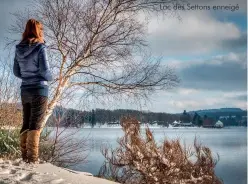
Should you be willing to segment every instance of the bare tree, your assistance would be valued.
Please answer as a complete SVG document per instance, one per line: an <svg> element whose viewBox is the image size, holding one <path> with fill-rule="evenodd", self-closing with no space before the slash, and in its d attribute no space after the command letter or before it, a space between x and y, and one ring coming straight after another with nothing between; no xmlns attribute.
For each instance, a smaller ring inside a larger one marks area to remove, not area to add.
<svg viewBox="0 0 248 184"><path fill-rule="evenodd" d="M136 119L128 117L124 117L121 122L122 128L125 135L118 140L118 147L114 149L110 149L109 147L103 147L102 152L106 160L100 170L99 175L101 177L111 179L124 184L176 184L180 183L191 184L221 184L222 182L215 174L214 169L218 160L213 157L211 150L207 147L201 145L195 140L193 149L190 147L182 146L179 140L164 140L161 145L157 144L152 133L149 128L146 128L144 137L142 136L139 123Z"/></svg>
<svg viewBox="0 0 248 184"><path fill-rule="evenodd" d="M82 96L89 95L94 96L98 98L104 95L119 95L127 97L147 98L152 93L157 90L166 90L175 87L179 81L173 69L162 65L161 60L151 59L145 39L146 37L146 22L139 19L142 12L146 17L153 12L160 12L160 4L172 4L180 1L171 0L87 0L38 0L33 8L34 12L27 11L24 17L20 12L15 14L17 21L10 31L19 33L23 30L24 25L28 18L34 17L41 21L45 27L45 36L50 52L50 62L52 66L55 79L51 86L51 94L47 112L43 124L44 126L57 103L73 92L80 90Z"/></svg>

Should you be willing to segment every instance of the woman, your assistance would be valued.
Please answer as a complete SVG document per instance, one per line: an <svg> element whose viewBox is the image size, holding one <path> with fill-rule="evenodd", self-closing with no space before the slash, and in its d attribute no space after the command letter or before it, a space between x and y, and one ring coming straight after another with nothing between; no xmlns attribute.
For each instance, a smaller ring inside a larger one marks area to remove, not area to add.
<svg viewBox="0 0 248 184"><path fill-rule="evenodd" d="M33 19L29 19L27 23L24 33L23 33L21 42L16 46L15 56L13 69L14 75L22 80L21 87L21 97L23 108L23 123L22 128L20 132L20 144L22 156L23 160L29 163L37 163L38 159L39 141L41 130L41 123L47 108L48 96L48 81L52 81L52 76L49 68L49 64L47 58L47 54L46 47L44 43L43 32L43 28L42 24L38 21Z"/></svg>

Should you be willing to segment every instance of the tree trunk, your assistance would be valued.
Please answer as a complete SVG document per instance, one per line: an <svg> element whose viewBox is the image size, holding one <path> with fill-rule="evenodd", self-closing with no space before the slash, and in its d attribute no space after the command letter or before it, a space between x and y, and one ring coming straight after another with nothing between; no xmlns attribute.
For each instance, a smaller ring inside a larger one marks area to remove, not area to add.
<svg viewBox="0 0 248 184"><path fill-rule="evenodd" d="M69 78L64 79L66 80L60 81L58 85L55 93L52 99L48 105L48 106L45 116L43 117L42 124L42 129L44 128L47 122L47 121L52 114L54 109L56 106L62 94L64 89L66 86L68 82Z"/></svg>

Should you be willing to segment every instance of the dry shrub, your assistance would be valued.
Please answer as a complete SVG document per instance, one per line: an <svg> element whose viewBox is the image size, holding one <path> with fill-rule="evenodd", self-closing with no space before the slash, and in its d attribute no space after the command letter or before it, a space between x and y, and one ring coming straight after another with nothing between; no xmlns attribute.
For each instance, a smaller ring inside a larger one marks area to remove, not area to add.
<svg viewBox="0 0 248 184"><path fill-rule="evenodd" d="M0 125L1 127L10 126L17 127L15 126L20 126L22 122L22 114L21 110L18 109L18 104L16 103L4 103L0 104Z"/></svg>
<svg viewBox="0 0 248 184"><path fill-rule="evenodd" d="M55 126L54 131L55 135L49 135L49 138L48 138L42 142L41 153L41 157L42 159L60 167L71 167L80 163L85 163L88 155L87 153L89 148L86 137L81 137L80 134L80 129L76 129L68 131L67 132L68 128L64 128L58 129Z"/></svg>
<svg viewBox="0 0 248 184"><path fill-rule="evenodd" d="M214 169L219 158L214 160L210 149L197 143L195 138L193 149L182 147L179 140L166 140L159 146L155 141L153 135L149 128L145 128L145 137L143 138L140 131L140 123L135 119L130 117L126 117L121 120L121 125L124 132L124 136L118 140L119 147L115 149L103 148L102 152L106 159L105 163L101 168L99 174L100 177L104 177L121 183L134 184L210 184L221 184L222 182L215 174Z"/></svg>
<svg viewBox="0 0 248 184"><path fill-rule="evenodd" d="M20 110L18 109L20 108L18 104L19 98L19 81L17 80L13 77L12 64L10 64L10 62L5 61L0 58L0 124L1 128L9 126L15 127L21 124L22 118L22 114Z"/></svg>
<svg viewBox="0 0 248 184"><path fill-rule="evenodd" d="M88 155L87 152L89 151L88 138L82 135L81 129L76 129L71 126L74 123L79 123L75 120L80 120L76 117L80 116L77 114L72 117L73 123L69 122L65 121L66 126L62 127L61 124L66 117L66 109L57 109L52 116L51 122L55 127L46 127L43 131L43 137L44 137L41 141L40 152L40 156L42 160L46 161L58 166L63 167L71 167L81 163L85 163Z"/></svg>

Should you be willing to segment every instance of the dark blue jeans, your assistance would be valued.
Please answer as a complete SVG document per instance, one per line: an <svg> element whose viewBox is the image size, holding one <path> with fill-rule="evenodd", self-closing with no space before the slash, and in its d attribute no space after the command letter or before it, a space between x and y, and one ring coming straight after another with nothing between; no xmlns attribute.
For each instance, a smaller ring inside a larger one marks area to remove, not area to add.
<svg viewBox="0 0 248 184"><path fill-rule="evenodd" d="M42 121L45 114L47 108L48 98L49 97L38 95L33 95L21 94L21 98L23 107L23 124L22 128L20 132L21 133L28 130L38 130L40 129L42 125Z"/></svg>

